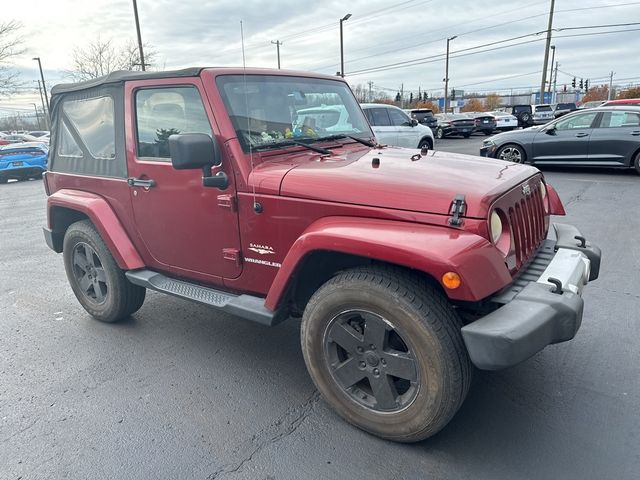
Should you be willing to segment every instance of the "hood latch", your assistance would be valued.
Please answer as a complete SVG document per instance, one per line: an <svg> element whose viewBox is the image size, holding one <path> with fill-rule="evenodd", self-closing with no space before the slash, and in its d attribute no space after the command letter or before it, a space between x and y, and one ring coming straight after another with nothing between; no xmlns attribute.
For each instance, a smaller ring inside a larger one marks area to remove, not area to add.
<svg viewBox="0 0 640 480"><path fill-rule="evenodd" d="M450 225L457 226L461 226L463 222L462 216L464 215L466 208L465 195L461 194L457 194L454 199L452 203L450 212L452 216L448 221Z"/></svg>

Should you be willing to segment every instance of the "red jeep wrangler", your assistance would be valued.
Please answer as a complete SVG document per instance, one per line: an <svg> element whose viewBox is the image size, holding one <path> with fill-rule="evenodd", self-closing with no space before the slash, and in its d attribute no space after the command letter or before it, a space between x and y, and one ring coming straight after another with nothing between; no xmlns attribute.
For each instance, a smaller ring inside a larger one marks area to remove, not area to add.
<svg viewBox="0 0 640 480"><path fill-rule="evenodd" d="M54 87L51 107L53 122L49 170L44 177L48 201L47 244L62 254L69 282L81 305L98 320L113 323L139 310L148 288L204 304L268 326L291 317L302 317L301 344L308 370L322 396L348 421L369 432L393 440L411 442L431 436L447 424L467 395L473 367L497 370L523 361L550 344L570 340L579 328L583 311L582 288L598 276L601 253L572 226L549 223L549 216L565 214L558 196L535 167L478 157L379 146L348 85L340 78L286 71L195 68L169 72L117 72L96 80Z"/></svg>

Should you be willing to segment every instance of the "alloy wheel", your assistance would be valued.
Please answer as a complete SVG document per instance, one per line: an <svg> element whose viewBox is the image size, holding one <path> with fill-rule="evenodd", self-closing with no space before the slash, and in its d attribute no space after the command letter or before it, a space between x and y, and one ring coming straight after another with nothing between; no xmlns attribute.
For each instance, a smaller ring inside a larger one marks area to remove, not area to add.
<svg viewBox="0 0 640 480"><path fill-rule="evenodd" d="M106 274L101 261L93 247L84 242L80 242L75 245L72 256L73 266L73 275L78 285L84 296L94 303L98 304L102 304L107 300L108 287Z"/></svg>

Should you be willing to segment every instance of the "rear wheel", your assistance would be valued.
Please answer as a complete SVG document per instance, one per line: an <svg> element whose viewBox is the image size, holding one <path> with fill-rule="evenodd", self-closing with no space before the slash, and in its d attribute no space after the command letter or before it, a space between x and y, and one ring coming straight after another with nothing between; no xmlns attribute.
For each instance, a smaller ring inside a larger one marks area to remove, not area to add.
<svg viewBox="0 0 640 480"><path fill-rule="evenodd" d="M368 432L394 441L411 442L422 440L436 433L448 423L463 402L469 387L472 368L460 334L461 321L441 292L418 276L393 268L362 267L344 271L327 282L313 296L304 311L301 334L302 349L308 370L316 386L329 404L347 421Z"/></svg>
<svg viewBox="0 0 640 480"><path fill-rule="evenodd" d="M516 163L525 163L526 157L524 150L520 146L512 144L507 145L503 146L498 150L496 154L496 158L507 161L510 161Z"/></svg>
<svg viewBox="0 0 640 480"><path fill-rule="evenodd" d="M440 139L444 138L445 135L443 129L441 128L437 128L436 133L436 138Z"/></svg>
<svg viewBox="0 0 640 480"><path fill-rule="evenodd" d="M492 135L493 132L488 130L485 130L484 133L487 137L488 136Z"/></svg>
<svg viewBox="0 0 640 480"><path fill-rule="evenodd" d="M465 138L468 138L472 135L470 134L463 134L464 139Z"/></svg>
<svg viewBox="0 0 640 480"><path fill-rule="evenodd" d="M8 182L8 178L4 177L0 177L0 184L6 184Z"/></svg>
<svg viewBox="0 0 640 480"><path fill-rule="evenodd" d="M640 175L640 150L635 156L633 164L633 166L637 174Z"/></svg>
<svg viewBox="0 0 640 480"><path fill-rule="evenodd" d="M68 280L77 299L88 313L98 320L109 323L117 321L127 317L139 309L143 304L146 290L142 287L131 284L126 278L123 271L119 268L102 239L89 220L73 223L66 232L63 245L63 253L65 268Z"/></svg>

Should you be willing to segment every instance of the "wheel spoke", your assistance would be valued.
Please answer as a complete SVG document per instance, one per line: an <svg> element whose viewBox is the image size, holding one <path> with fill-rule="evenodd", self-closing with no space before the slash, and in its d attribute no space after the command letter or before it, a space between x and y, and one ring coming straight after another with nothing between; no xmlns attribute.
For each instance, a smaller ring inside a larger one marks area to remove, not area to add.
<svg viewBox="0 0 640 480"><path fill-rule="evenodd" d="M364 341L367 346L373 345L380 350L384 350L387 336L387 327L383 320L378 317L371 314L362 315L365 320L364 337Z"/></svg>
<svg viewBox="0 0 640 480"><path fill-rule="evenodd" d="M73 258L74 264L75 265L79 267L83 272L87 272L88 268L88 261L86 256L78 251L75 251Z"/></svg>
<svg viewBox="0 0 640 480"><path fill-rule="evenodd" d="M94 250L90 247L88 246L83 247L85 248L86 258L89 266L91 267L95 267L95 259L94 259L96 255Z"/></svg>
<svg viewBox="0 0 640 480"><path fill-rule="evenodd" d="M343 388L347 389L365 377L365 372L358 367L358 362L355 358L351 357L337 367L334 371L334 375Z"/></svg>
<svg viewBox="0 0 640 480"><path fill-rule="evenodd" d="M393 409L397 408L396 397L397 399L397 392L392 382L391 378L386 375L382 375L378 377L371 375L369 379L376 401L377 407L383 409Z"/></svg>
<svg viewBox="0 0 640 480"><path fill-rule="evenodd" d="M103 267L98 267L94 270L96 271L96 276L97 280L101 282L106 283L106 275L105 271Z"/></svg>
<svg viewBox="0 0 640 480"><path fill-rule="evenodd" d="M331 328L329 333L330 339L349 353L354 353L357 347L362 346L362 340L356 336L356 332L346 324L338 323Z"/></svg>
<svg viewBox="0 0 640 480"><path fill-rule="evenodd" d="M99 303L103 301L105 297L104 293L102 289L102 285L97 281L96 280L93 284L94 290L96 297L96 299Z"/></svg>
<svg viewBox="0 0 640 480"><path fill-rule="evenodd" d="M390 352L386 352L380 357L386 361L386 367L383 369L386 374L413 382L417 382L417 368L416 361L407 354L400 352L388 353Z"/></svg>
<svg viewBox="0 0 640 480"><path fill-rule="evenodd" d="M92 284L92 282L87 273L82 278L80 278L78 282L80 286L81 289L86 293L89 289Z"/></svg>

